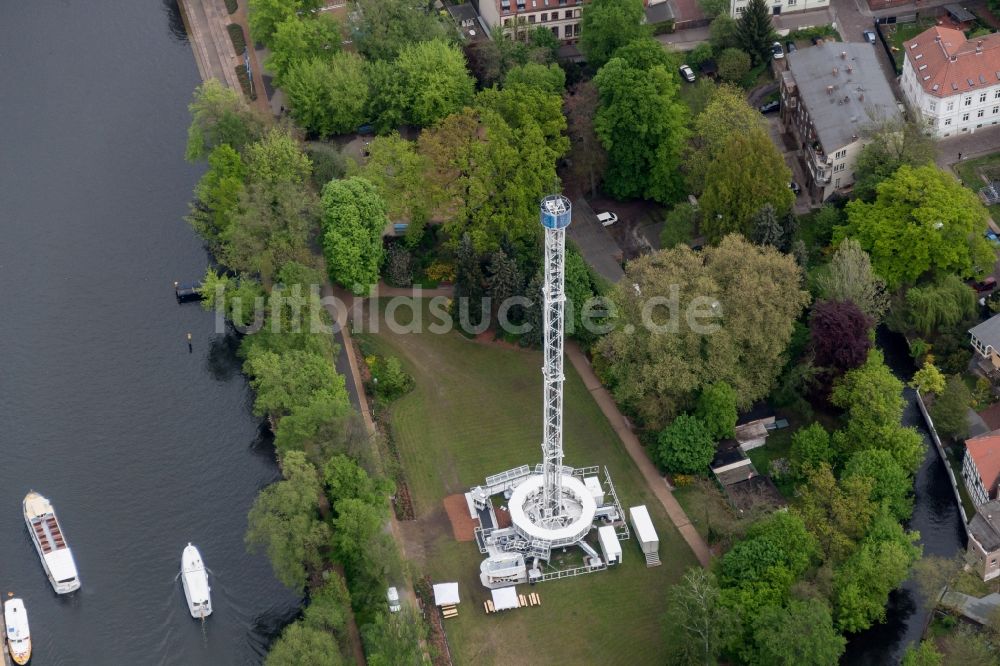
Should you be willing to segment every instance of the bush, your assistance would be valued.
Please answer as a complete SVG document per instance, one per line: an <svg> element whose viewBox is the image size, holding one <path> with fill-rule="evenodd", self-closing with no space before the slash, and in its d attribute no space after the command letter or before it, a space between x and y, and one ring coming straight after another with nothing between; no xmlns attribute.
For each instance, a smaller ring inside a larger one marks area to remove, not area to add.
<svg viewBox="0 0 1000 666"><path fill-rule="evenodd" d="M246 48L246 42L243 28L238 24L234 23L228 25L227 28L229 35L234 47L235 52L238 56L242 56Z"/></svg>
<svg viewBox="0 0 1000 666"><path fill-rule="evenodd" d="M713 48L709 43L703 42L697 46L686 55L686 63L695 68L713 57Z"/></svg>
<svg viewBox="0 0 1000 666"><path fill-rule="evenodd" d="M666 216L665 223L660 239L662 249L668 249L689 242L693 239L698 221L698 210L689 203L682 203L675 206Z"/></svg>
<svg viewBox="0 0 1000 666"><path fill-rule="evenodd" d="M425 271L425 275L428 280L439 283L443 282L448 283L454 283L456 276L456 270L454 264L438 260L432 263Z"/></svg>
<svg viewBox="0 0 1000 666"><path fill-rule="evenodd" d="M257 98L256 91L252 89L250 76L244 64L240 64L235 67L235 71L243 92L246 97L251 100L255 100Z"/></svg>
<svg viewBox="0 0 1000 666"><path fill-rule="evenodd" d="M334 144L316 142L306 143L305 150L313 165L312 177L317 189L321 190L326 183L344 178L347 172L347 160Z"/></svg>
<svg viewBox="0 0 1000 666"><path fill-rule="evenodd" d="M675 24L674 20L668 20L653 25L652 31L654 35L667 34L672 34L675 29Z"/></svg>
<svg viewBox="0 0 1000 666"><path fill-rule="evenodd" d="M403 368L399 359L395 357L386 357L370 356L365 359L373 376L372 385L375 396L386 402L390 402L409 392L414 387L414 380Z"/></svg>
<svg viewBox="0 0 1000 666"><path fill-rule="evenodd" d="M236 12L238 8L238 4L237 0L225 0L225 5L229 14L232 14Z"/></svg>
<svg viewBox="0 0 1000 666"><path fill-rule="evenodd" d="M686 414L681 414L659 434L658 441L657 458L659 463L671 472L705 475L715 452L715 443L707 426L699 418Z"/></svg>
<svg viewBox="0 0 1000 666"><path fill-rule="evenodd" d="M388 244L384 274L385 279L392 287L410 287L413 282L412 256L399 242L392 242Z"/></svg>
<svg viewBox="0 0 1000 666"><path fill-rule="evenodd" d="M720 78L724 81L735 84L741 83L747 76L751 69L751 59L749 54L737 48L727 48L720 53L717 59L718 73Z"/></svg>
<svg viewBox="0 0 1000 666"><path fill-rule="evenodd" d="M834 27L829 25L815 26L801 29L790 32L785 38L787 41L808 40L814 37L826 39L829 38L840 40L839 35Z"/></svg>

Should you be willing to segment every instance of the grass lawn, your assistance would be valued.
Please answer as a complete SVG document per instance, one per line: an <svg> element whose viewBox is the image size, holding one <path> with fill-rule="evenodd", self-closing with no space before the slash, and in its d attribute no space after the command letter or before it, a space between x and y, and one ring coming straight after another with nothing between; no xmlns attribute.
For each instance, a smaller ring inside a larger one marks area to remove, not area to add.
<svg viewBox="0 0 1000 666"><path fill-rule="evenodd" d="M910 40L930 27L936 24L934 17L925 17L915 22L909 23L898 23L890 27L883 26L883 31L892 47L897 71L901 71L904 55L903 42Z"/></svg>
<svg viewBox="0 0 1000 666"><path fill-rule="evenodd" d="M964 185L977 193L987 184L983 176L988 180L1000 180L1000 153L994 153L979 158L962 161L953 165L953 169ZM1000 219L1000 204L988 206L991 216L995 221Z"/></svg>
<svg viewBox="0 0 1000 666"><path fill-rule="evenodd" d="M623 543L624 564L609 571L541 584L533 589L541 595L543 606L486 616L482 605L489 592L477 580L482 556L472 542L456 543L441 502L445 496L465 491L488 475L540 460L541 353L470 341L459 334L395 333L383 324L379 332L360 335L377 354L398 356L415 380L416 389L391 405L392 428L413 498L417 520L401 524L408 554L417 571L428 574L433 582L459 580L462 599L459 616L445 624L455 664L490 663L611 663L630 664L659 663L663 650L661 617L665 609L666 590L696 560L665 514L571 365L566 363L565 402L566 463L574 466L607 465L624 507L645 503L660 537L661 568L647 569L635 541ZM408 318L405 312L397 312L397 322ZM434 322L424 308L424 322Z"/></svg>

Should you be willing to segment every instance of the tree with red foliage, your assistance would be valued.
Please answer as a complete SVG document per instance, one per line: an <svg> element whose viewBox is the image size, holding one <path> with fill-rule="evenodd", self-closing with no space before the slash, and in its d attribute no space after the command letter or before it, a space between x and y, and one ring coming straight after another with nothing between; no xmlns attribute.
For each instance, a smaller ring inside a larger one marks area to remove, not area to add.
<svg viewBox="0 0 1000 666"><path fill-rule="evenodd" d="M848 301L820 301L815 304L810 319L810 338L816 366L832 370L834 375L838 376L849 370L859 367L864 363L873 344L869 332L874 322L855 303Z"/></svg>

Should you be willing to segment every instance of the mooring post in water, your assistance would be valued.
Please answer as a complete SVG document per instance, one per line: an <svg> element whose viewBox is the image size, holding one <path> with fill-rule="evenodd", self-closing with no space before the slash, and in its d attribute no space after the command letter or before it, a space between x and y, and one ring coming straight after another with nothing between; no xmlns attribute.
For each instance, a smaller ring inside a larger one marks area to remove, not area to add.
<svg viewBox="0 0 1000 666"><path fill-rule="evenodd" d="M188 344L189 353L193 353L192 340L192 335L189 331L186 335L187 340Z"/></svg>

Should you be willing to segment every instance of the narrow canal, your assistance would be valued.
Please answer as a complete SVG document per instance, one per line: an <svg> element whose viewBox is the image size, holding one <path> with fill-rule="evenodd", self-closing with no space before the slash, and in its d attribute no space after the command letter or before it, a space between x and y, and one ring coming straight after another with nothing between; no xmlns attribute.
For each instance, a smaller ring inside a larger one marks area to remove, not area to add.
<svg viewBox="0 0 1000 666"><path fill-rule="evenodd" d="M0 591L24 598L29 615L37 664L258 664L274 632L295 615L298 600L275 580L264 555L248 556L243 543L247 512L257 492L277 477L272 450L249 411L250 395L229 341L213 334L213 317L195 306L177 306L171 281L200 276L206 264L205 252L182 218L201 169L183 162L188 100L200 78L174 1L90 2L0 2L0 91L0 404ZM21 499L33 488L54 502L79 568L84 588L68 598L56 597L44 576L21 515ZM177 575L182 548L190 541L198 545L211 571L215 613L204 625L188 616ZM193 333L193 354L188 352L185 333Z"/></svg>
<svg viewBox="0 0 1000 666"><path fill-rule="evenodd" d="M924 461L915 478L915 505L909 528L920 533L925 554L951 556L965 548L965 536L959 511L953 497L946 469L932 443L925 423L916 404L914 391L908 387L905 391L906 405L903 420L905 425L916 427L924 437L927 449ZM928 613L911 579L900 589L890 595L886 621L850 638L842 663L849 666L881 666L898 663L908 645L918 640L928 619ZM877 331L877 342L888 364L900 379L908 382L915 370L902 337L883 329Z"/></svg>

